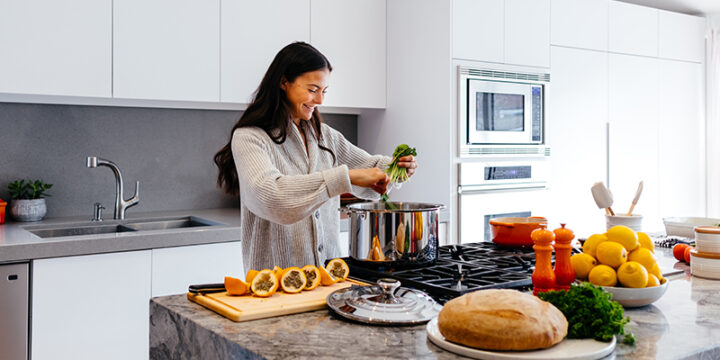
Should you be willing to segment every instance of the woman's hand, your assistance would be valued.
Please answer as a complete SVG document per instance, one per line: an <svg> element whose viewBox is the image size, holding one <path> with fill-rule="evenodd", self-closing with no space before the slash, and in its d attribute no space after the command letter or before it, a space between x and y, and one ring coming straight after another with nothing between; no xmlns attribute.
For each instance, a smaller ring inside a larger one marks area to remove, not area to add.
<svg viewBox="0 0 720 360"><path fill-rule="evenodd" d="M370 188L382 195L385 193L390 180L389 176L382 170L378 168L368 168L364 169L349 169L349 175L351 184L358 186Z"/></svg>
<svg viewBox="0 0 720 360"><path fill-rule="evenodd" d="M398 167L402 167L406 168L406 171L408 178L412 176L415 172L418 165L417 164L415 157L412 155L408 155L398 159Z"/></svg>

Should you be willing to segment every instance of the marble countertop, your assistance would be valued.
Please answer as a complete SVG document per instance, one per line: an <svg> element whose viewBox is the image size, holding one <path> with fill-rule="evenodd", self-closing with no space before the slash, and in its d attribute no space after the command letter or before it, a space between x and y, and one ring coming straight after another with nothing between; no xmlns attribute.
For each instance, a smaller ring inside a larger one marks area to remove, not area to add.
<svg viewBox="0 0 720 360"><path fill-rule="evenodd" d="M150 306L151 322L150 352L151 359L202 358L232 359L249 358L323 358L452 359L461 357L435 346L427 338L425 325L405 327L375 326L349 322L325 310L238 323L229 320L187 300L185 295L152 298ZM656 251L664 273L675 271L669 278L670 283L664 296L653 304L624 311L631 320L628 328L637 336L636 346L620 344L609 358L648 359L669 359L686 358L709 359L720 357L720 282L691 276L688 265L674 261L670 249L660 248Z"/></svg>

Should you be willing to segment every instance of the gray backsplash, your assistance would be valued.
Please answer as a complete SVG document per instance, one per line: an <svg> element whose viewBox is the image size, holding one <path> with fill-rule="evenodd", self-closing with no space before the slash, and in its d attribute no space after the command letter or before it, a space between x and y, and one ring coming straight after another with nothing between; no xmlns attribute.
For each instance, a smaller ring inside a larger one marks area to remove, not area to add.
<svg viewBox="0 0 720 360"><path fill-rule="evenodd" d="M100 202L106 207L105 218L112 218L115 194L115 182L113 172L108 167L86 168L86 156L98 156L115 162L123 172L125 199L132 197L136 181L140 181L140 203L127 211L134 212L229 207L238 206L237 198L223 194L215 185L217 172L212 157L228 140L230 130L240 115L241 111L199 110L116 107L0 103L0 198L9 201L8 183L18 179L40 179L53 185L47 200L49 218L82 215L91 216L94 202ZM353 143L357 143L357 116L327 114L323 116L327 123L340 131Z"/></svg>

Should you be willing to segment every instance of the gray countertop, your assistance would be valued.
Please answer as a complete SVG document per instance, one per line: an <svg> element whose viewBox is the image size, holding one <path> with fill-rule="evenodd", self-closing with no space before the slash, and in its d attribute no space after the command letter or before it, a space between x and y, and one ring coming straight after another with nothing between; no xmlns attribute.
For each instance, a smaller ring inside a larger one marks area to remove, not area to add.
<svg viewBox="0 0 720 360"><path fill-rule="evenodd" d="M240 209L209 209L207 210L193 210L140 213L128 213L127 220L170 218L192 216L223 224L215 226L104 234L60 237L43 239L29 232L27 228L70 225L88 223L88 219L84 217L55 218L36 222L8 222L0 226L0 263L5 262L24 261L42 258L59 257L168 247L234 241L238 241ZM104 220L104 224L118 223L122 220Z"/></svg>
<svg viewBox="0 0 720 360"><path fill-rule="evenodd" d="M388 358L454 359L459 357L432 344L427 338L425 325L405 327L373 326L349 322L335 316L328 310L317 311L238 323L229 320L187 300L185 295L152 298L150 305L151 326L150 345L151 359L225 359L258 358L278 359L285 358ZM690 275L688 266L683 263L675 263L669 249L658 249L657 253L661 264L668 264L679 273L669 277L670 282L666 294L653 304L635 309L627 309L625 313L631 320L629 328L638 338L635 346L619 345L609 358L660 359L694 358L707 359L720 358L720 281L698 278Z"/></svg>

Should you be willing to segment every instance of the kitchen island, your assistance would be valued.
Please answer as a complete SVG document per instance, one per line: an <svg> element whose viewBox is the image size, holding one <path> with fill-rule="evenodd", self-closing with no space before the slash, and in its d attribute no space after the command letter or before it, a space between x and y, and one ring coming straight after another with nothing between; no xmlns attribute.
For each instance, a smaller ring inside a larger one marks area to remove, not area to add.
<svg viewBox="0 0 720 360"><path fill-rule="evenodd" d="M229 320L188 300L184 294L153 298L150 304L150 359L233 359L256 358L280 359L293 358L343 358L452 359L461 357L437 347L427 339L425 325L402 327L373 326L351 322L335 316L330 310L324 310L237 323ZM720 281L698 278L690 275L688 265L677 263L672 267L682 272L669 277L670 283L666 294L652 305L625 310L631 321L628 328L637 336L636 346L627 346L619 343L611 358L646 359L676 359L680 358L709 359L720 358ZM672 255L670 249L660 248L656 250L659 260L669 262Z"/></svg>

